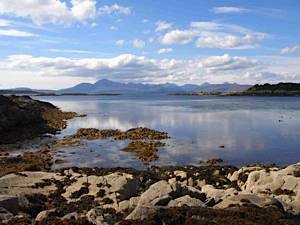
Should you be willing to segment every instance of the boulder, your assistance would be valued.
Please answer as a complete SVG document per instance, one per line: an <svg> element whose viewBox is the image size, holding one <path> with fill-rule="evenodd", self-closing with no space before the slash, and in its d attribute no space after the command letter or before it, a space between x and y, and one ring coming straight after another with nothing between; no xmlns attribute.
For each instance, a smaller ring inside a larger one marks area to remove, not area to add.
<svg viewBox="0 0 300 225"><path fill-rule="evenodd" d="M283 208L280 202L274 198L265 196L260 196L252 194L237 194L239 195L235 195L227 197L222 201L216 205L215 204L215 208L223 209L228 208L235 205L244 205L251 204L255 205L259 207L268 207L272 206L276 207L280 209L284 209Z"/></svg>
<svg viewBox="0 0 300 225"><path fill-rule="evenodd" d="M111 214L105 213L104 214L103 209L99 208L93 208L95 209L91 209L86 215L87 218L90 223L97 225L111 225L115 224L114 222Z"/></svg>
<svg viewBox="0 0 300 225"><path fill-rule="evenodd" d="M38 214L36 217L35 221L38 222L40 222L44 220L50 215L51 215L51 214L56 212L56 209L49 209L51 210L46 210L42 211L39 213Z"/></svg>
<svg viewBox="0 0 300 225"><path fill-rule="evenodd" d="M202 206L200 207L205 207L205 205L201 200L194 198L190 197L189 195L185 195L185 196L180 197L170 201L168 204L169 207L180 207L184 206L197 207Z"/></svg>

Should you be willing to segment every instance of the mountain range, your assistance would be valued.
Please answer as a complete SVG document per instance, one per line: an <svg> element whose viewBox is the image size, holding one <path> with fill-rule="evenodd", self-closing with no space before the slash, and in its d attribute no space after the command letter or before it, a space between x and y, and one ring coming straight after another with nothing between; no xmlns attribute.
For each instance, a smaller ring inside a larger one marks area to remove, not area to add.
<svg viewBox="0 0 300 225"><path fill-rule="evenodd" d="M94 83L81 83L75 86L69 88L57 90L40 90L25 88L8 89L4 90L0 90L0 94L10 93L25 94L49 93L58 94L100 94L107 93L111 94L134 93L140 93L144 92L151 93L160 93L158 92L167 93L195 92L220 92L224 93L233 92L239 92L248 89L252 85L242 85L235 83L212 84L208 83L204 83L200 85L193 84L177 85L172 83L158 84L129 83L122 83L113 81L106 79L102 79Z"/></svg>

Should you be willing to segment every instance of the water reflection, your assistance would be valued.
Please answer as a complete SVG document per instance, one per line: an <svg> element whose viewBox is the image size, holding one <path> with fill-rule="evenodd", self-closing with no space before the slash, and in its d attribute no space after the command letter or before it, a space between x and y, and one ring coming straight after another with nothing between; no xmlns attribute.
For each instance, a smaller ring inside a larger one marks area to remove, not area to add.
<svg viewBox="0 0 300 225"><path fill-rule="evenodd" d="M140 98L136 99L124 96L116 98L112 97L74 97L48 97L44 100L50 101L65 110L69 110L87 114L86 118L76 118L69 122L69 127L60 134L62 136L73 133L78 129L92 127L102 129L118 129L125 130L139 126L143 126L168 132L172 139L167 140L167 144L159 153L159 160L152 164L158 165L175 164L197 164L200 160L215 157L221 157L231 164L240 165L252 162L274 162L281 165L299 161L300 157L300 152L298 147L300 143L300 98L213 98L209 97L195 98L170 97L166 96L158 98ZM60 157L65 157L68 162L62 165L93 166L120 166L141 168L143 165L132 154L119 151L127 143L121 142L111 142L111 140L99 140L95 141L87 141L84 146L76 149L69 149L60 154ZM226 148L219 148L222 144Z"/></svg>

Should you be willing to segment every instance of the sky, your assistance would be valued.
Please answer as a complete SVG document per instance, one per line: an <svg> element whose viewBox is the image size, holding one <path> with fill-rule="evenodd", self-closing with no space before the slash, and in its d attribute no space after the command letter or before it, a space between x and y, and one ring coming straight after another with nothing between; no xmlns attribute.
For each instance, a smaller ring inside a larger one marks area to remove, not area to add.
<svg viewBox="0 0 300 225"><path fill-rule="evenodd" d="M94 82L104 78L121 82L163 83L190 84L234 82L244 84L290 82L300 82L300 0L188 0L184 1L172 0L62 0L0 0L0 88L25 87L47 89L57 89L71 86L83 82Z"/></svg>

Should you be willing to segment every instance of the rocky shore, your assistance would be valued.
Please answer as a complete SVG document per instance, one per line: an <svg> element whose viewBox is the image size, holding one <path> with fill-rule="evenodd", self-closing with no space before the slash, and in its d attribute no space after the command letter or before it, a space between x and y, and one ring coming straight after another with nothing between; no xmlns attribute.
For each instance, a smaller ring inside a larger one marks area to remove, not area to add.
<svg viewBox="0 0 300 225"><path fill-rule="evenodd" d="M148 167L144 170L135 170L131 168L65 168L58 170L52 170L53 160L53 154L62 148L72 146L80 146L82 141L109 138L113 141L128 140L128 146L119 150L132 153L146 164L158 158L157 152L165 144L164 140L170 138L167 133L141 127L137 127L126 131L114 130L100 130L92 128L82 128L73 134L60 139L55 139L34 151L11 156L9 151L0 153L0 224L17 225L28 225L32 224L45 225L55 224L90 225L177 225L181 224L192 225L286 225L299 224L300 216L300 163L281 168L274 165L253 164L239 168L227 165L220 166L222 159L216 158L207 160L203 166L159 167ZM51 104L34 100L28 97L20 97L14 96L8 97L0 96L0 129L1 144L13 143L38 136L47 133L55 133L66 126L66 120L76 116L76 113L67 113L63 112Z"/></svg>
<svg viewBox="0 0 300 225"><path fill-rule="evenodd" d="M55 134L66 127L66 120L73 118L78 115L73 112L64 112L59 109L55 106L49 103L36 100L34 100L28 96L6 96L0 95L0 144L14 144L19 141L23 141L27 139L31 139L47 133L51 134Z"/></svg>
<svg viewBox="0 0 300 225"><path fill-rule="evenodd" d="M295 224L292 219L300 215L300 163L283 168L261 165L255 165L237 168L231 166L171 167L153 167L144 171L122 168L103 169L97 168L71 168L48 172L34 171L11 173L0 177L0 219L3 224L105 224L109 225L116 224L124 225L135 224L202 224L271 225L275 224L280 225Z"/></svg>

